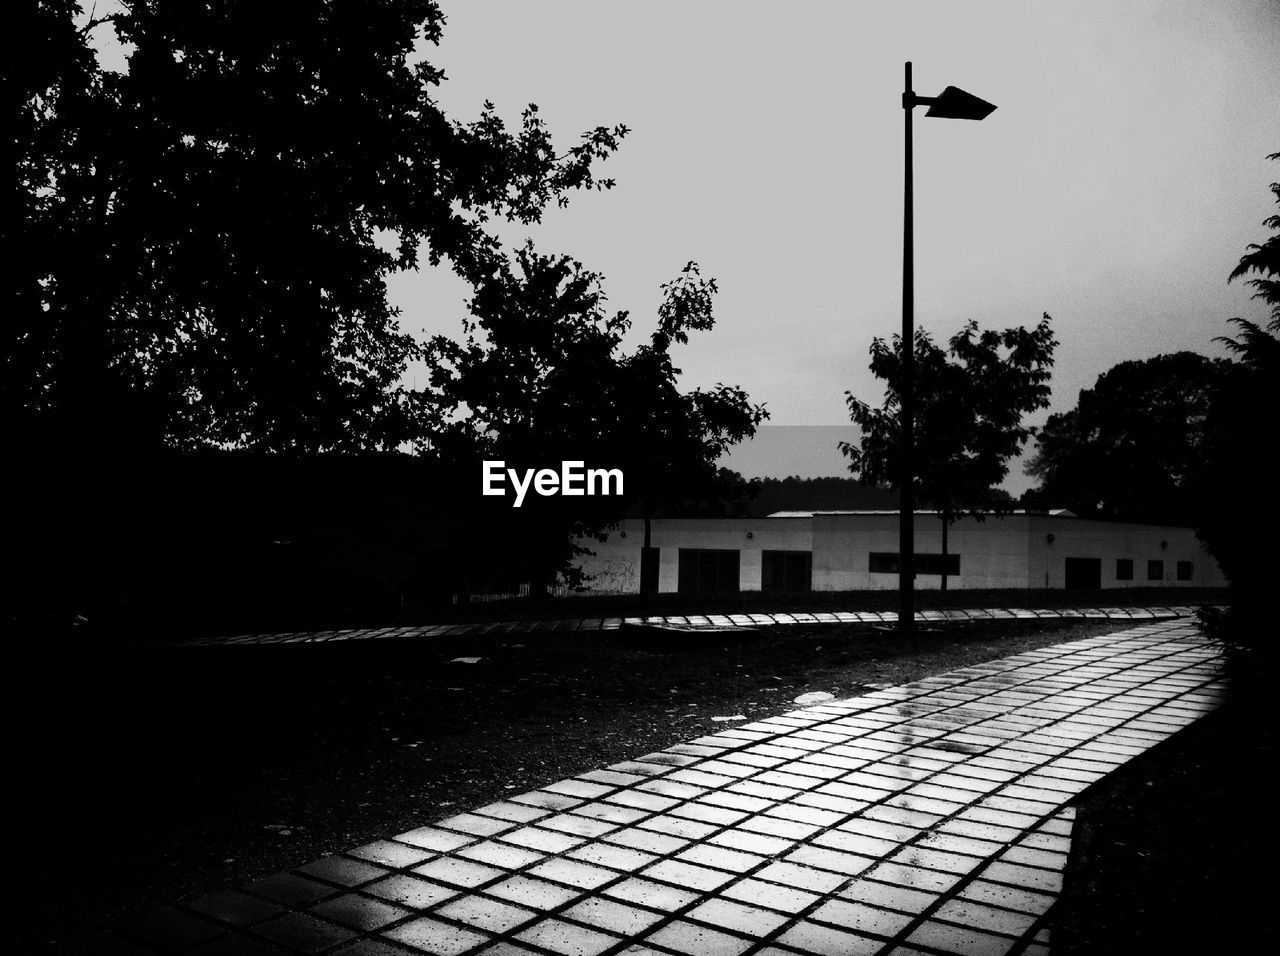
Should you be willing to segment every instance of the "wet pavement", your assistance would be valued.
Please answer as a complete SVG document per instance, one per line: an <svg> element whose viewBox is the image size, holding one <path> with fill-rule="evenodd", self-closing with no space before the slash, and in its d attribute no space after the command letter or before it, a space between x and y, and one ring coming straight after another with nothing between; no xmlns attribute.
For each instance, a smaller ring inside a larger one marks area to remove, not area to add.
<svg viewBox="0 0 1280 956"><path fill-rule="evenodd" d="M897 622L897 612L852 611L846 612L718 614L627 617L591 617L550 620L526 620L342 629L197 637L184 643L196 644L268 644L390 639L409 640L424 638L579 631L611 631L630 625L649 625L695 629L718 629L799 624L884 624ZM1090 620L1137 621L1166 620L1193 615L1195 608L1182 606L1138 608L1104 607L1055 609L1000 608L927 610L916 612L915 619L923 624L991 620Z"/></svg>
<svg viewBox="0 0 1280 956"><path fill-rule="evenodd" d="M1074 812L1070 804L1085 788L1215 708L1224 692L1218 650L1182 617L1045 648L748 723L524 793L168 910L60 950L78 953L407 953L572 956L655 953L683 956L759 954L1044 954L1050 949L1049 915L1062 886Z"/></svg>

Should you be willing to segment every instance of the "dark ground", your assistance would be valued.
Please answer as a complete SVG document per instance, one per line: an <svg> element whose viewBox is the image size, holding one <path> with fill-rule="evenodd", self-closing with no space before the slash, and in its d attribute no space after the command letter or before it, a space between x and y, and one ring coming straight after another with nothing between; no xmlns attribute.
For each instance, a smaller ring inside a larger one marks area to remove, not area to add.
<svg viewBox="0 0 1280 956"><path fill-rule="evenodd" d="M350 606L330 592L343 590L336 584L323 595L307 594L268 613L230 604L166 613L146 619L131 615L118 619L93 620L83 628L62 627L63 634L79 630L86 639L156 640L162 642L193 636L470 622L662 615L839 611L898 611L899 601L897 589L854 591L807 591L788 594L751 591L717 595L666 593L652 595L642 604L636 595L574 595L536 599L520 598L452 604L411 604L393 609L387 604L366 604L354 599ZM1060 608L1110 606L1141 607L1189 606L1226 603L1226 589L1143 587L1114 590L974 590L952 588L946 591L936 589L916 590L916 609L947 608Z"/></svg>
<svg viewBox="0 0 1280 956"><path fill-rule="evenodd" d="M897 611L900 605L897 588L859 591L806 591L787 594L747 591L719 595L666 593L651 595L644 605L633 595L586 595L552 598L533 603L526 599L476 603L445 608L409 607L399 617L404 623L432 623L442 621L540 619L623 616L840 611ZM952 589L921 589L915 591L916 610L939 608L1014 608L1047 609L1082 607L1160 607L1226 603L1226 589L1145 587L1109 591L1049 589Z"/></svg>
<svg viewBox="0 0 1280 956"><path fill-rule="evenodd" d="M74 936L303 862L604 764L651 751L713 729L712 715L758 716L788 709L794 696L813 689L851 697L871 683L900 683L939 671L1118 628L1114 621L1071 625L1012 622L951 626L904 643L895 633L854 626L794 627L681 639L677 649L619 633L282 646L62 649L31 657L13 671L17 689L8 699L16 798L15 858L31 898L14 900L23 918L20 945ZM1100 833L1084 872L1103 874L1078 906L1102 906L1080 923L1123 925L1138 905L1109 886L1115 836ZM1264 797L1212 796L1224 758L1211 735L1203 747L1201 776L1170 779L1207 819L1235 800L1261 815ZM1164 810L1137 803L1162 785L1098 806L1096 825L1085 808L1080 833L1132 817L1147 825ZM1171 827L1151 832L1156 847L1187 842L1181 807L1174 807ZM1216 841L1197 858L1213 858L1218 843L1241 843L1238 828L1193 833ZM481 657L477 664L450 662L461 655ZM1119 884L1132 894L1131 875Z"/></svg>
<svg viewBox="0 0 1280 956"><path fill-rule="evenodd" d="M1274 806L1273 776L1277 754L1275 718L1269 702L1275 684L1236 672L1235 698L1219 711L1148 752L1085 793L1080 800L1063 895L1057 907L1053 944L1054 956L1096 956L1100 954L1232 954L1262 952L1275 946L1277 927L1274 868L1280 852L1275 823L1267 815Z"/></svg>

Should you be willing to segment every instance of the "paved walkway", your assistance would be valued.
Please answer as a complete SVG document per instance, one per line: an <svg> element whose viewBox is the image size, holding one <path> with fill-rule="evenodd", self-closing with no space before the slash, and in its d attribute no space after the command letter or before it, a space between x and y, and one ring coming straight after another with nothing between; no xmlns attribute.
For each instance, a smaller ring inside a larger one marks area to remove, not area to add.
<svg viewBox="0 0 1280 956"><path fill-rule="evenodd" d="M232 644L299 643L385 639L409 639L490 634L523 634L561 631L608 631L632 624L662 625L689 628L719 628L752 627L793 624L856 623L872 624L897 623L898 612L854 612L774 613L683 615L632 617L595 617L552 620L526 620L323 630L225 636L209 636L191 639L190 644ZM1139 608L1102 607L1034 610L1017 608L927 610L916 612L915 619L923 623L957 621L1031 619L1067 620L1080 619L1131 621L1164 620L1194 614L1194 608L1180 606Z"/></svg>
<svg viewBox="0 0 1280 956"><path fill-rule="evenodd" d="M166 911L66 950L73 952L309 953L588 956L653 953L681 956L1048 953L1046 917L1061 888L1074 811L1067 804L1086 787L1215 708L1223 691L1217 650L1185 618L1058 645L742 725L528 792Z"/></svg>

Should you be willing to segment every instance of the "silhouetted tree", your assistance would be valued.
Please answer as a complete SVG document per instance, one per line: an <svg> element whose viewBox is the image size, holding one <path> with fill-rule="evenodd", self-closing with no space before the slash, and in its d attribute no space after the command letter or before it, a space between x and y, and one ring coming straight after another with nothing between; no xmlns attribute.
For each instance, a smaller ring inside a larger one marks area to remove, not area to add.
<svg viewBox="0 0 1280 956"><path fill-rule="evenodd" d="M1228 279L1232 280L1252 275L1248 282L1255 290L1254 298L1271 305L1271 316L1265 325L1235 317L1236 336L1219 338L1233 354L1230 372L1215 397L1209 415L1203 451L1205 465L1198 488L1199 534L1231 582L1233 608L1240 621L1234 636L1257 647L1269 647L1274 654L1272 616L1268 601L1280 576L1277 542L1280 537L1280 512L1276 511L1274 453L1276 441L1275 417L1280 410L1280 215L1271 215L1263 224L1274 232L1262 244L1251 244ZM1271 183L1270 190L1280 205L1280 183ZM1280 152L1268 157L1280 161Z"/></svg>
<svg viewBox="0 0 1280 956"><path fill-rule="evenodd" d="M724 385L681 392L670 347L688 342L689 332L712 329L715 280L703 280L695 263L689 263L675 280L663 286L664 297L650 341L627 354L620 347L631 322L626 312L607 313L599 276L567 256L543 256L526 247L518 252L515 267L499 281L488 282L473 300L463 343L439 335L429 347L435 403L430 414L433 451L449 462L464 463L489 459L546 464L566 460L585 460L592 466L617 465L626 476L627 496L646 516L687 499L716 500L740 490L740 480L715 465L728 446L751 435L766 413L739 388ZM556 573L572 584L579 580L570 562L582 550L573 537L596 533L622 514L623 503L574 501L506 515L520 529L513 534L523 542L524 571L546 582Z"/></svg>
<svg viewBox="0 0 1280 956"><path fill-rule="evenodd" d="M1026 473L1040 479L1034 497L1047 505L1064 506L1081 515L1149 522L1191 523L1194 478L1202 460L1212 397L1227 371L1227 362L1184 351L1143 360L1122 362L1100 375L1092 389L1082 390L1074 409L1050 416L1036 437L1037 449L1025 466Z"/></svg>
<svg viewBox="0 0 1280 956"><path fill-rule="evenodd" d="M917 330L914 343L915 447L915 492L918 500L939 510L943 528L942 549L947 554L947 530L958 515L966 513L982 519L984 512L1008 510L1011 501L996 488L1008 473L1008 462L1035 431L1022 423L1023 415L1048 406L1055 340L1047 313L1033 329L982 330L972 321L951 338L945 351L923 330ZM850 460L849 469L865 483L898 487L901 431L902 337L894 336L890 344L878 338L872 343L870 370L885 383L885 401L878 409L846 392L846 402L862 436L857 443L840 442L840 449Z"/></svg>
<svg viewBox="0 0 1280 956"><path fill-rule="evenodd" d="M444 74L419 54L439 42L445 18L435 0L362 0L190 3L120 0L109 17L79 27L73 0L21 4L16 33L29 54L4 65L14 116L17 216L2 218L8 288L5 292L3 415L28 434L47 434L55 444L116 443L132 422L144 443L302 452L393 448L421 434L421 402L399 382L421 345L400 329L384 283L392 272L445 261L476 287L503 273L505 256L486 222L494 217L529 223L576 188L609 187L593 168L613 151L626 128L595 128L571 148L557 150L534 105L526 109L518 129L508 129L490 104L469 124L449 119L433 98ZM112 28L129 51L126 72L99 69L88 38Z"/></svg>

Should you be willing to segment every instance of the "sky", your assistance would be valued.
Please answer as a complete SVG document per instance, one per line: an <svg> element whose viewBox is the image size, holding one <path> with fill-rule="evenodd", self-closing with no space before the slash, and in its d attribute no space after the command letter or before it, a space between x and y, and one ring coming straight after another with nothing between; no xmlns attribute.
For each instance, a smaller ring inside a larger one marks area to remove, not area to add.
<svg viewBox="0 0 1280 956"><path fill-rule="evenodd" d="M916 323L943 340L971 318L986 326L1032 325L1048 311L1059 339L1051 411L1068 410L1101 373L1119 361L1187 349L1213 354L1231 316L1263 317L1246 286L1225 279L1249 244L1267 237L1260 220L1276 211L1267 188L1280 171L1265 155L1280 151L1280 4L1272 0L1078 0L1050 2L699 2L600 3L596 0L444 0L448 24L431 61L447 71L438 99L459 120L473 117L487 98L512 125L531 101L566 146L588 127L624 123L633 130L601 171L618 181L613 191L576 196L537 227L506 231L513 243L530 236L543 251L569 253L603 274L612 307L631 310L637 341L651 327L664 283L691 258L719 282L716 329L695 337L676 359L688 387L736 383L771 411L771 426L847 426L844 391L878 402L883 390L866 368L870 343L901 328L903 62L912 59L916 92L930 96L954 84L999 106L984 122L915 118ZM441 269L397 277L391 290L409 328L457 334L467 289ZM807 471L837 474L839 457L824 450ZM1030 483L1015 465L1006 487L1018 492ZM746 455L763 474L770 455ZM787 468L804 467L788 452Z"/></svg>
<svg viewBox="0 0 1280 956"><path fill-rule="evenodd" d="M1276 211L1267 185L1280 177L1280 165L1264 158L1280 149L1280 3L1275 0L1009 0L967 3L716 0L603 3L598 0L442 0L448 23L429 59L447 73L437 99L456 120L471 120L489 99L512 127L532 101L565 148L590 127L624 124L633 130L600 171L618 182L609 192L579 194L537 226L504 228L503 239L573 256L604 275L611 306L632 313L632 344L648 336L660 299L659 287L691 259L719 283L716 329L698 335L676 355L685 387L738 384L771 412L770 427L736 459L755 474L837 474L844 469L830 442L833 426L848 426L844 392L878 403L883 391L866 367L872 338L892 335L901 325L903 62L913 60L916 92L930 96L953 84L999 106L983 123L930 119L915 111L916 324L943 341L970 318L989 328L1033 324L1048 312L1059 340L1051 411L1064 411L1114 363L1184 349L1222 355L1214 342L1232 316L1264 317L1246 285L1225 281L1247 246L1268 236L1262 220ZM469 291L446 267L393 276L389 288L407 329L460 336ZM1016 493L1031 484L1016 463L1005 486ZM814 454L796 452L808 434Z"/></svg>

